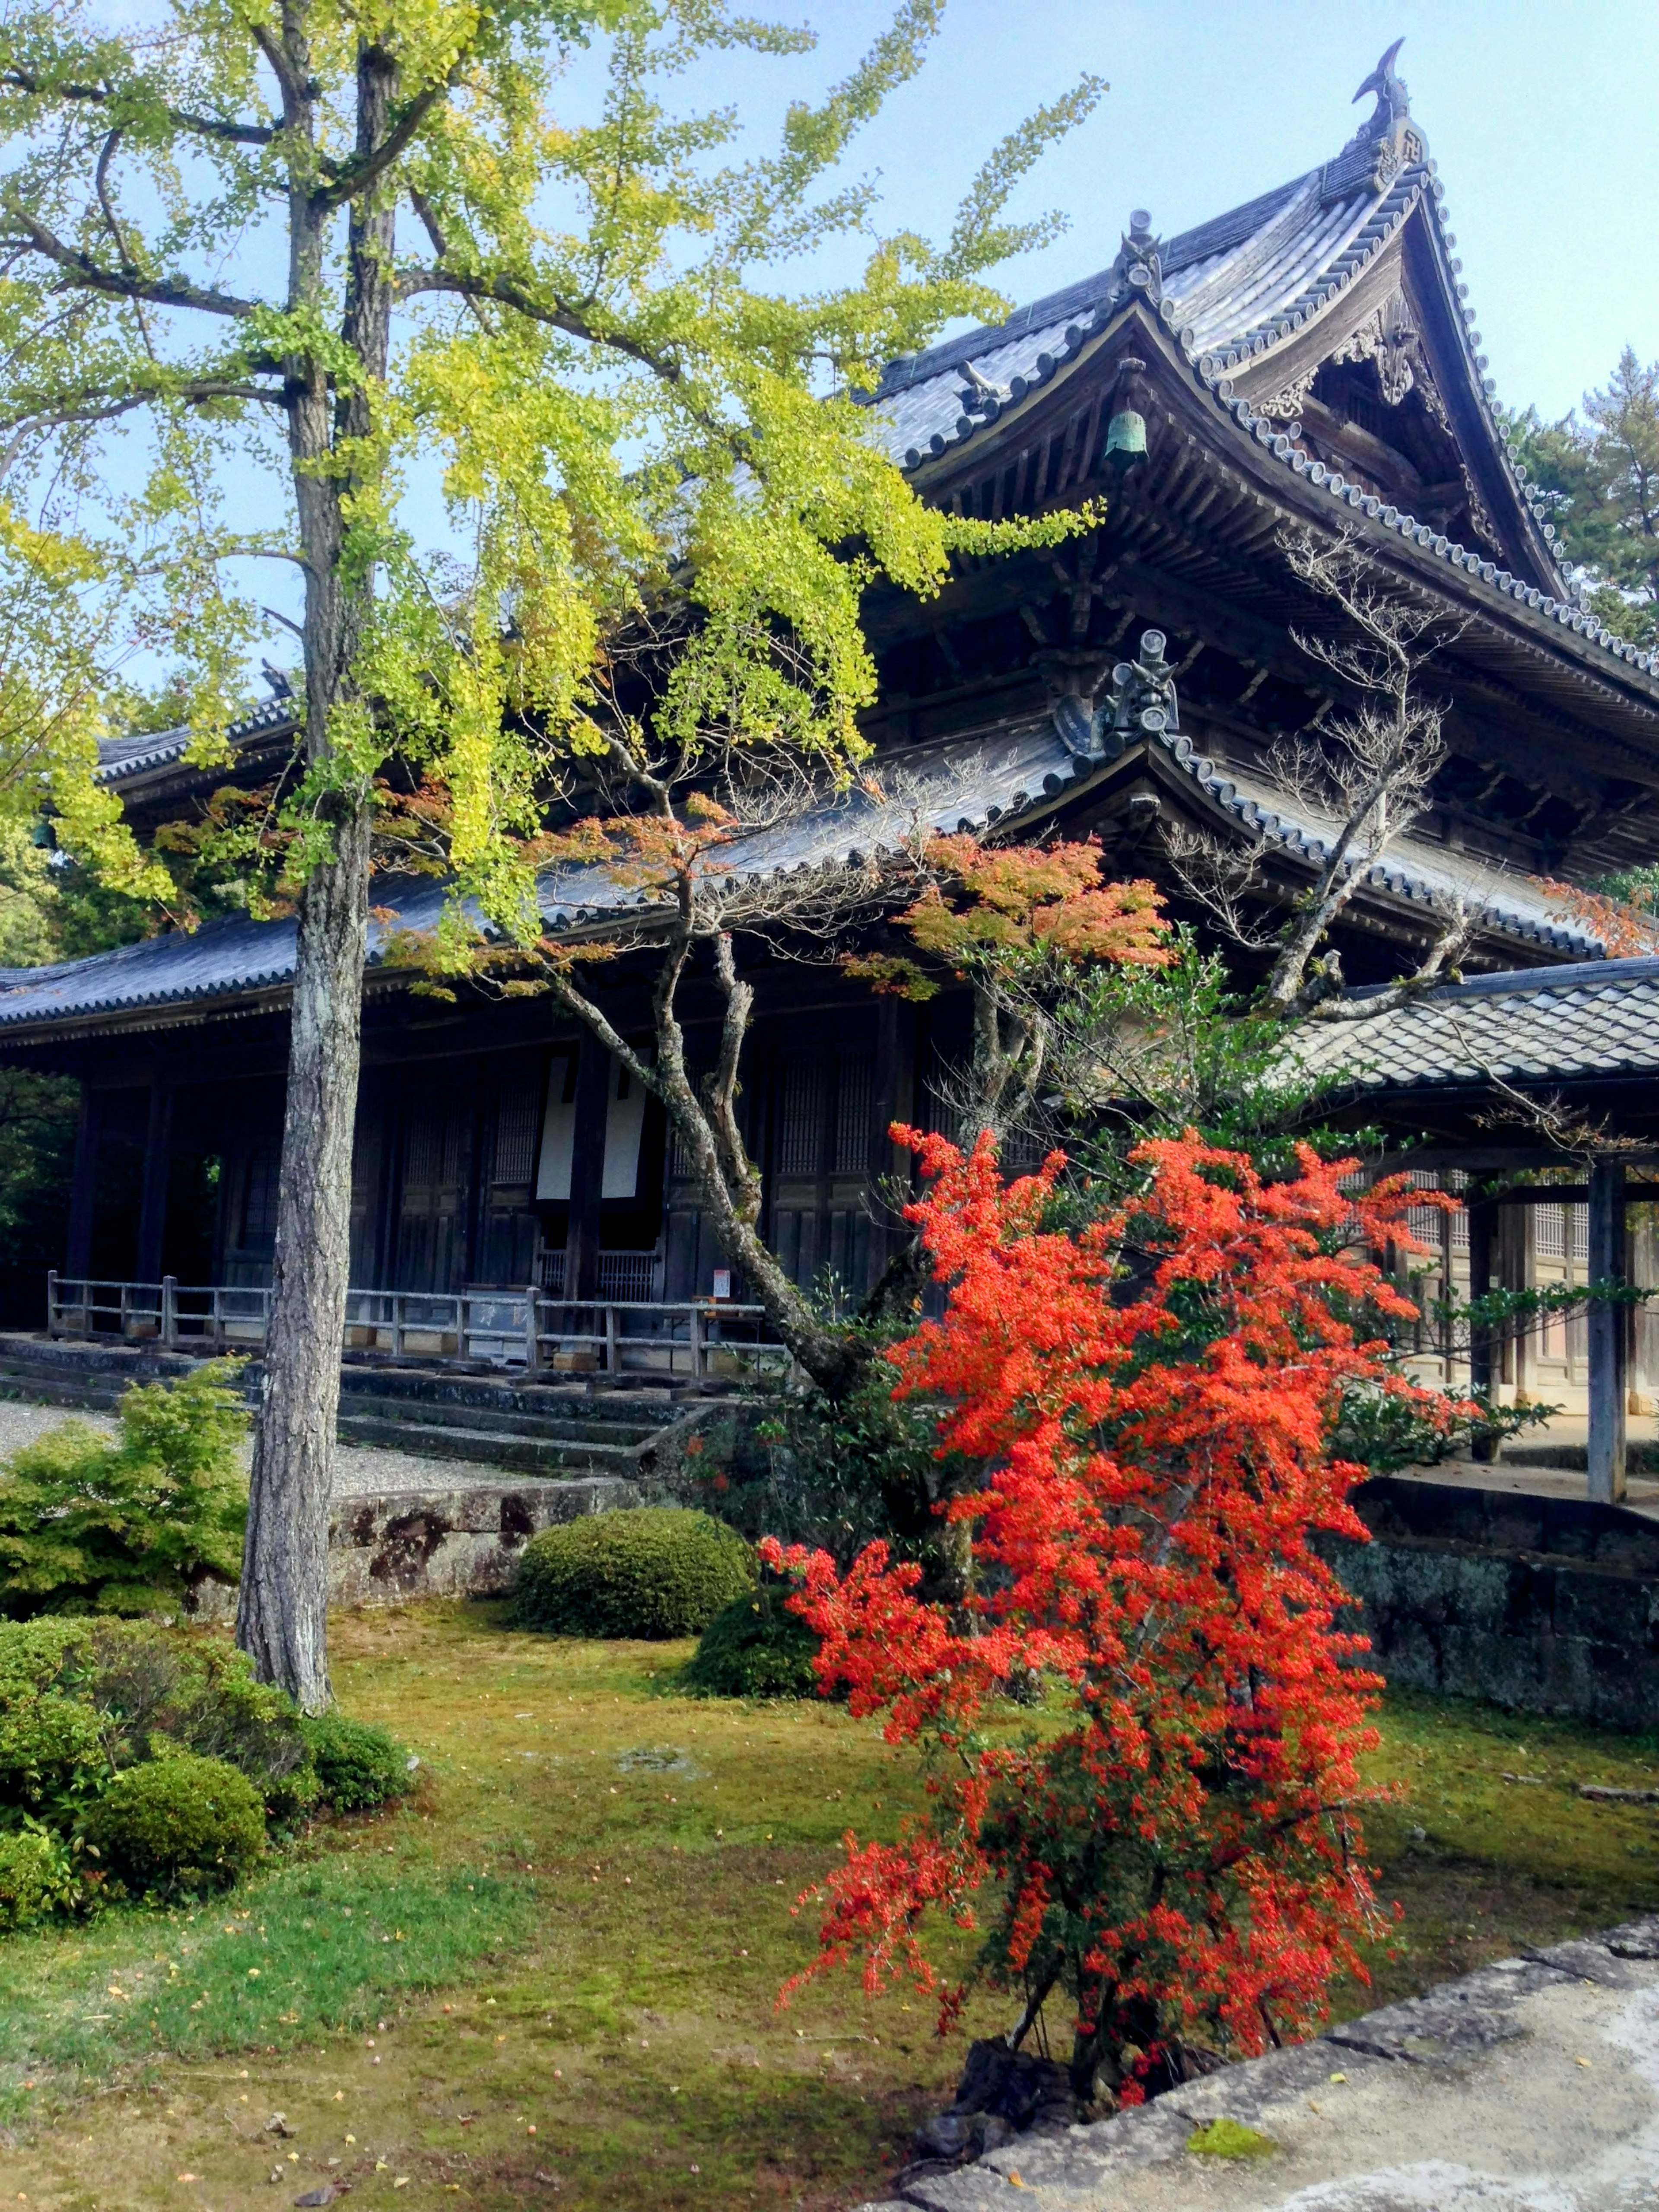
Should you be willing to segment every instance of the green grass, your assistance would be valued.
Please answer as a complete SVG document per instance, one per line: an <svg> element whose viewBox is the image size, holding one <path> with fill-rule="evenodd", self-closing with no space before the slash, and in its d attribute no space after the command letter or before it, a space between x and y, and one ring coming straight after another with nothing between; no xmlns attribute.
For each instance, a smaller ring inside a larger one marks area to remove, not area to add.
<svg viewBox="0 0 1659 2212"><path fill-rule="evenodd" d="M812 1953L813 1915L793 1902L837 1857L843 1827L890 1838L921 1797L912 1760L838 1705L687 1699L673 1681L690 1646L574 1643L509 1632L498 1607L454 1605L336 1620L333 1671L345 1711L386 1724L422 1756L421 1795L380 1820L325 1827L244 1890L195 1915L123 1910L88 1928L0 1944L0 2113L24 2140L0 2154L0 2201L26 2191L31 2212L268 2212L325 2181L351 2183L357 2212L556 2205L564 2212L824 2212L881 2192L919 2118L946 2102L963 2042L939 2043L926 2001L901 1992L867 1997L853 1975L817 1984L779 2012L778 1988ZM1375 1986L1337 1992L1344 2013L1659 1903L1659 1809L1591 1804L1575 1795L1580 1780L1648 1784L1659 1745L1400 1694L1389 1700L1373 1774L1410 1792L1368 1823L1383 1894L1406 1907L1399 1934L1374 1952ZM1006 2001L981 1995L969 2008L968 2034L1006 2027ZM296 2132L277 2141L259 2131L276 2108Z"/></svg>
<svg viewBox="0 0 1659 2212"><path fill-rule="evenodd" d="M369 1856L362 1839L343 1849L317 1850L276 1868L211 1905L191 1911L112 1910L87 1928L55 1929L0 1943L0 2124L13 2125L114 2072L124 2062L246 2051L280 2054L335 2030L362 2027L412 1995L456 1984L528 1937L533 1919L527 1884L421 1863L415 1850L392 1846L395 1864Z"/></svg>

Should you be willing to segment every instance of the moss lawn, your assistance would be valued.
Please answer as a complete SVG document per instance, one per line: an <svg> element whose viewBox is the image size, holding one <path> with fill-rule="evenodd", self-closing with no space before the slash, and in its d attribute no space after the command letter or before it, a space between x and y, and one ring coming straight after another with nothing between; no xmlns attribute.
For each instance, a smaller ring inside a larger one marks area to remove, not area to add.
<svg viewBox="0 0 1659 2212"><path fill-rule="evenodd" d="M328 2186L385 2212L556 2206L567 2212L700 2212L846 2206L879 2191L919 2118L945 2102L962 2045L937 2042L925 2002L898 1993L872 2001L846 1976L776 2010L778 1986L811 1952L811 1917L791 1911L797 1893L834 1861L843 1826L890 1836L919 1797L912 1763L836 1707L687 1700L671 1684L690 1646L562 1642L508 1632L495 1607L448 1604L336 1620L335 1684L345 1711L389 1725L423 1760L416 1796L384 1818L322 1827L235 1893L194 1912L125 1908L91 1925L0 1941L0 2202L47 2212L263 2212ZM1374 1956L1375 1989L1337 1992L1345 2014L1516 1951L1659 1906L1659 1808L1594 1804L1576 1796L1580 1781L1649 1786L1659 1746L1474 1705L1395 1695L1374 1771L1405 1793L1370 1822L1384 1893L1406 1909L1398 1934ZM1000 2000L970 2008L971 2033L1006 2024Z"/></svg>

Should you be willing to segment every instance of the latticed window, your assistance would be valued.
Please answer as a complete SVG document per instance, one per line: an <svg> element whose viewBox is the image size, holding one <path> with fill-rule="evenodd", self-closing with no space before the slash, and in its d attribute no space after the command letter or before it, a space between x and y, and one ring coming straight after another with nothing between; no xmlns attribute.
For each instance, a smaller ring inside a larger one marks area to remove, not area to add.
<svg viewBox="0 0 1659 2212"><path fill-rule="evenodd" d="M656 1258L655 1253L601 1252L599 1262L599 1289L602 1299L623 1302L651 1302L655 1297Z"/></svg>
<svg viewBox="0 0 1659 2212"><path fill-rule="evenodd" d="M256 1150L248 1161L245 1187L242 1225L244 1244L273 1238L276 1231L280 1154L275 1146Z"/></svg>
<svg viewBox="0 0 1659 2212"><path fill-rule="evenodd" d="M834 1169L836 1174L861 1174L867 1169L870 1160L873 1083L873 1056L868 1050L842 1054L839 1060Z"/></svg>
<svg viewBox="0 0 1659 2212"><path fill-rule="evenodd" d="M784 1176L801 1177L816 1176L819 1171L823 1146L823 1101L819 1061L816 1055L791 1055L783 1064L778 1151L779 1171Z"/></svg>
<svg viewBox="0 0 1659 2212"><path fill-rule="evenodd" d="M1541 1205L1534 1208L1534 1252L1538 1257L1554 1260L1583 1261L1588 1257L1588 1232L1587 1209L1583 1206Z"/></svg>
<svg viewBox="0 0 1659 2212"><path fill-rule="evenodd" d="M516 1079L503 1086L498 1103L492 1181L501 1185L528 1186L533 1169L540 1088L533 1076Z"/></svg>

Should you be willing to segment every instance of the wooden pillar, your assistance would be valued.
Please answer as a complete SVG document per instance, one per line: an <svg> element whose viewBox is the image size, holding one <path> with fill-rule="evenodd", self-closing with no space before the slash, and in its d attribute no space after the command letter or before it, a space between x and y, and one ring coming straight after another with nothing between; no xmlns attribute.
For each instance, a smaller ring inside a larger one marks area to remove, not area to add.
<svg viewBox="0 0 1659 2212"><path fill-rule="evenodd" d="M1492 1289L1492 1266L1496 1206L1488 1201L1471 1204L1468 1209L1469 1231L1469 1292L1471 1302L1485 1297ZM1494 1332L1489 1326L1472 1325L1469 1352L1471 1393L1490 1396L1495 1382ZM1490 1462L1495 1457L1495 1439L1489 1436L1475 1439L1472 1455L1477 1461Z"/></svg>
<svg viewBox="0 0 1659 2212"><path fill-rule="evenodd" d="M879 1000L878 1007L872 1157L877 1178L889 1188L876 1194L876 1216L880 1227L873 1259L877 1271L908 1243L911 1231L891 1207L900 1188L909 1185L914 1163L909 1152L893 1144L887 1133L895 1121L913 1124L916 1121L915 1085L917 1023L915 1005L889 994Z"/></svg>
<svg viewBox="0 0 1659 2212"><path fill-rule="evenodd" d="M1591 1297L1587 1316L1589 1370L1588 1468L1589 1498L1601 1502L1620 1502L1626 1495L1626 1443L1627 1310L1623 1304ZM1588 1269L1590 1284L1622 1284L1625 1277L1625 1169L1617 1159L1593 1158L1589 1171Z"/></svg>
<svg viewBox="0 0 1659 2212"><path fill-rule="evenodd" d="M158 1282L161 1279L169 1175L173 1098L173 1087L158 1078L151 1085L146 1136L143 1186L135 1267L136 1279L147 1283Z"/></svg>
<svg viewBox="0 0 1659 2212"><path fill-rule="evenodd" d="M83 1079L81 1088L74 1157L64 1272L71 1279L88 1277L91 1272L100 1115L100 1095Z"/></svg>
<svg viewBox="0 0 1659 2212"><path fill-rule="evenodd" d="M599 1292L601 1205L606 1129L612 1073L611 1057L596 1039L587 1034L580 1043L574 1100L572 1164L564 1296L570 1302L592 1303Z"/></svg>

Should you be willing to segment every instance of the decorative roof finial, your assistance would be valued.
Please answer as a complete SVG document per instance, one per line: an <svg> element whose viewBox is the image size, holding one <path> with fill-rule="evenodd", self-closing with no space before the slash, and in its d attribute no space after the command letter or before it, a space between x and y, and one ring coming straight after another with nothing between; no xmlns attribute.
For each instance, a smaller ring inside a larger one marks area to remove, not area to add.
<svg viewBox="0 0 1659 2212"><path fill-rule="evenodd" d="M1407 84L1397 76L1394 64L1404 41L1403 37L1395 40L1382 57L1376 69L1364 80L1352 98L1357 102L1369 94L1376 94L1377 105L1367 127L1366 136L1377 138L1390 133L1395 124L1410 114Z"/></svg>

